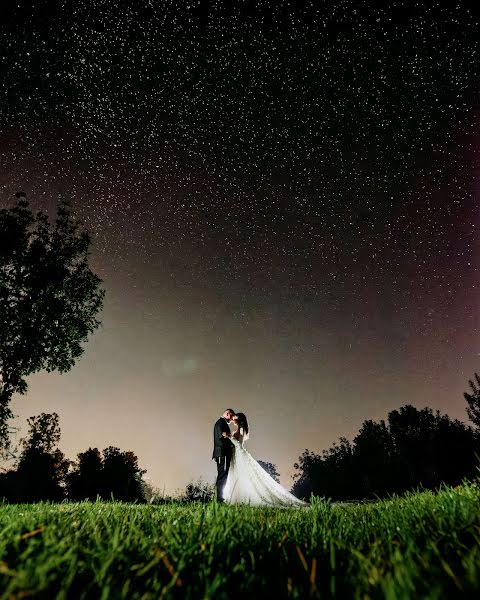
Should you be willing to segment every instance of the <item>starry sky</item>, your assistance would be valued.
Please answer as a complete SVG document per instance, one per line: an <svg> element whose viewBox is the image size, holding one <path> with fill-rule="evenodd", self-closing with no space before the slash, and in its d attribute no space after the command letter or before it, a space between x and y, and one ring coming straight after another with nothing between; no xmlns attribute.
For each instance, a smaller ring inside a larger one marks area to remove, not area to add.
<svg viewBox="0 0 480 600"><path fill-rule="evenodd" d="M101 328L92 336L74 370L64 375L41 373L31 376L28 396L16 398L12 407L21 428L29 415L57 411L61 419L63 451L71 458L90 446L134 449L152 482L170 494L198 476L212 482L216 469L211 459L211 425L226 407L245 411L251 422L250 450L256 458L276 463L285 485L290 486L294 463L306 447L319 452L343 435L352 438L366 418L380 419L402 405L429 406L466 420L463 392L480 363L479 308L480 25L470 2L436 2L327 0L320 1L203 0L191 1L40 0L2 3L0 23L0 205L10 205L15 191L26 192L33 208L53 212L58 200L65 197L93 235L92 268L102 277L107 294Z"/></svg>

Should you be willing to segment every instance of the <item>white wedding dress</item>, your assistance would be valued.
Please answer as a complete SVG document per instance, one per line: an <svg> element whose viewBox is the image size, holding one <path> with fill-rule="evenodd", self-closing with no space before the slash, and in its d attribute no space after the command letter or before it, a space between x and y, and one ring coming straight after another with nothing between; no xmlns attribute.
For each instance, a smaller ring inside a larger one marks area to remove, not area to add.
<svg viewBox="0 0 480 600"><path fill-rule="evenodd" d="M255 506L290 507L305 507L309 505L287 491L268 474L244 447L244 443L248 438L248 434L244 434L241 427L238 441L232 435L231 440L234 446L228 475L223 494L224 502L231 504L249 504Z"/></svg>

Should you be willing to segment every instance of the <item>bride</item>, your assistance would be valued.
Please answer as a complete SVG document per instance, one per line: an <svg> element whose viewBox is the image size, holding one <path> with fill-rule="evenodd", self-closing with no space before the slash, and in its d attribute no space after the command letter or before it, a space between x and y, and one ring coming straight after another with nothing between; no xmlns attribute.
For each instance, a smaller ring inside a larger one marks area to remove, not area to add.
<svg viewBox="0 0 480 600"><path fill-rule="evenodd" d="M223 493L225 503L235 504L242 503L259 506L288 507L294 507L308 506L308 504L300 500L287 491L268 474L244 447L244 442L248 439L249 430L247 418L244 413L238 413L233 418L235 428L230 438L234 447L227 479Z"/></svg>

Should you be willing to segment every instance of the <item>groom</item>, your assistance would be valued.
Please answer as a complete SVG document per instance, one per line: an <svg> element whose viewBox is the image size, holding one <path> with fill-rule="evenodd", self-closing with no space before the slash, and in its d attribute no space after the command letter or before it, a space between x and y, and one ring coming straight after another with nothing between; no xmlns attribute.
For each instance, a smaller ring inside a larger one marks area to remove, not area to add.
<svg viewBox="0 0 480 600"><path fill-rule="evenodd" d="M217 494L217 498L218 502L223 502L223 489L226 482L232 454L232 442L230 441L231 433L228 425L231 421L235 414L234 410L229 408L225 410L222 416L215 423L213 432L214 444L212 459L216 460L217 468L217 478L216 482Z"/></svg>

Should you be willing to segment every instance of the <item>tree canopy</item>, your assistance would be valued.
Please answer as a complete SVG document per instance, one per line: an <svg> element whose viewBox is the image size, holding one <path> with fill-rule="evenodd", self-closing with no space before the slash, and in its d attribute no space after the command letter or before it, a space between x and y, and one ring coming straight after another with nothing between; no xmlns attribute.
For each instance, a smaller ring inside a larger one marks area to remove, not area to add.
<svg viewBox="0 0 480 600"><path fill-rule="evenodd" d="M96 448L90 448L84 452L79 453L75 462L69 461L58 447L61 435L58 413L47 414L43 413L28 419L28 433L21 441L22 450L15 466L0 475L0 500L11 502L26 502L74 500L116 500L132 502L145 502L145 483L142 478L146 471L139 466L137 456L131 451L122 451L118 448L110 446L101 452Z"/></svg>
<svg viewBox="0 0 480 600"><path fill-rule="evenodd" d="M344 438L320 455L308 450L305 451L294 466L297 470L293 492L300 497L307 497L311 494L339 499L361 499L406 492L419 486L434 489L444 483L457 485L466 477L475 477L477 473L479 439L475 430L458 420L428 408L418 409L409 404L389 413L387 422L366 420L352 443Z"/></svg>
<svg viewBox="0 0 480 600"><path fill-rule="evenodd" d="M44 212L32 212L23 193L17 193L14 207L0 210L0 448L9 446L8 420L13 416L9 406L13 393L26 393L28 375L41 370L67 372L84 351L82 345L100 324L97 315L103 304L104 292L101 288L101 280L89 267L89 254L91 239L85 228L73 215L67 203L60 204L53 222Z"/></svg>
<svg viewBox="0 0 480 600"><path fill-rule="evenodd" d="M131 451L121 451L118 447L108 446L101 454L97 448L90 448L85 452L79 453L73 470L68 474L66 481L67 495L69 499L80 500L88 499L93 500L100 498L107 500L112 499L131 502L136 501L145 501L142 478L146 471L139 467L137 456Z"/></svg>
<svg viewBox="0 0 480 600"><path fill-rule="evenodd" d="M57 413L43 414L28 419L29 430L27 436L21 440L22 451L19 457L16 469L12 469L0 475L0 498L7 499L12 502L61 501L64 497L64 481L71 463L57 446L60 439L60 433L59 418Z"/></svg>

